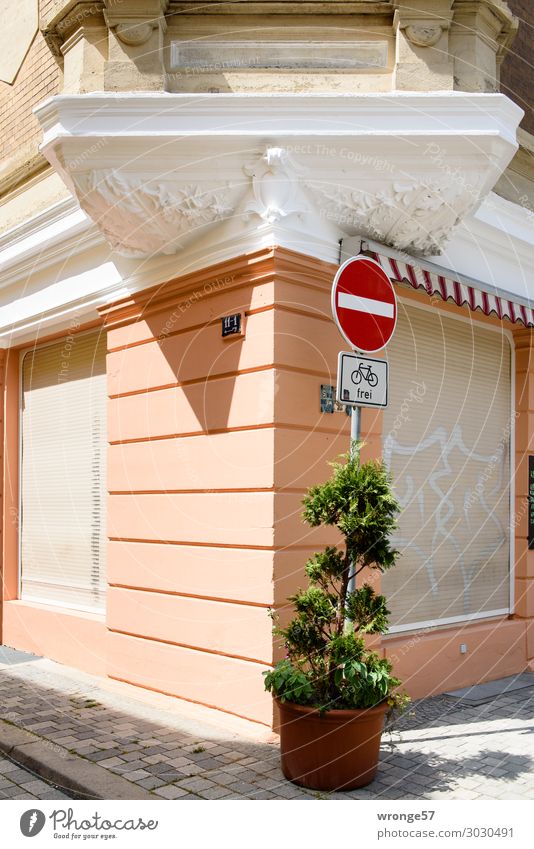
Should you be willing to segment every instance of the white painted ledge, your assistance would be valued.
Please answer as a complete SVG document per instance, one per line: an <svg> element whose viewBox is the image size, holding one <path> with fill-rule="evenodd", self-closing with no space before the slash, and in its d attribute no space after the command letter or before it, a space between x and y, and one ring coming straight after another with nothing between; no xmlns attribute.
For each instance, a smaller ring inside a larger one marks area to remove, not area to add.
<svg viewBox="0 0 534 849"><path fill-rule="evenodd" d="M271 95L150 93L59 95L35 109L44 131L43 152L114 249L125 256L144 257L179 252L212 231L216 242L224 225L238 240L255 224L282 222L293 231L324 237L325 231L348 235L361 234L417 255L438 254L459 222L479 206L515 153L517 127L523 112L504 95L452 92L362 94L358 95L314 94Z"/></svg>

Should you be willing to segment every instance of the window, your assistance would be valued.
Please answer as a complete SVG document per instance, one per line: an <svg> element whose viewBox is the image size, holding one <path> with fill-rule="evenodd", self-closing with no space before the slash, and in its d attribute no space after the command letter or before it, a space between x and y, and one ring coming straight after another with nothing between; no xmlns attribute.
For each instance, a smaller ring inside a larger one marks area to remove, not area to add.
<svg viewBox="0 0 534 849"><path fill-rule="evenodd" d="M105 543L106 449L107 448L105 334L90 333L70 336L58 342L28 351L22 355L21 372L21 528L20 533L21 599L99 611L105 607Z"/></svg>
<svg viewBox="0 0 534 849"><path fill-rule="evenodd" d="M511 348L506 334L482 327L478 322L463 321L432 311L401 305L395 335L387 350L390 367L390 403L384 414L384 458L393 475L396 491L403 508L394 542L402 554L397 566L383 577L383 588L392 612L392 632L424 624L438 624L500 614L509 611L510 527L510 442L513 426L511 407Z"/></svg>

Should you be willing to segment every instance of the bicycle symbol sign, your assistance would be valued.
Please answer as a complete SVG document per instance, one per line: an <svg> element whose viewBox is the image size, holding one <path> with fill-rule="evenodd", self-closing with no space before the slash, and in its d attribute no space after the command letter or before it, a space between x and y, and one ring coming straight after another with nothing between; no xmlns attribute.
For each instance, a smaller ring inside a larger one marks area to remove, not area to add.
<svg viewBox="0 0 534 849"><path fill-rule="evenodd" d="M354 353L340 352L338 360L337 399L341 404L368 407L386 407L388 400L388 365L387 360L366 358Z"/></svg>
<svg viewBox="0 0 534 849"><path fill-rule="evenodd" d="M370 387L375 387L378 383L378 376L372 370L370 365L363 365L362 361L360 360L358 368L353 371L351 377L352 382L357 385L362 381L362 379L368 383Z"/></svg>

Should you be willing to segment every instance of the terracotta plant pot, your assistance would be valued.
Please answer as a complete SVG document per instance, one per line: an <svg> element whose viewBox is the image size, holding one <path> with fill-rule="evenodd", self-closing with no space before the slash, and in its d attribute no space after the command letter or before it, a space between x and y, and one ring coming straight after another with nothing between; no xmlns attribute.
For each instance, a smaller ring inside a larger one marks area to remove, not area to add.
<svg viewBox="0 0 534 849"><path fill-rule="evenodd" d="M286 702L282 703L276 698L280 713L281 768L286 778L297 784L311 789L328 790L349 790L369 784L376 775L378 764L380 743L385 713L388 707L385 701L372 708L357 710L331 710L320 715L318 709Z"/></svg>

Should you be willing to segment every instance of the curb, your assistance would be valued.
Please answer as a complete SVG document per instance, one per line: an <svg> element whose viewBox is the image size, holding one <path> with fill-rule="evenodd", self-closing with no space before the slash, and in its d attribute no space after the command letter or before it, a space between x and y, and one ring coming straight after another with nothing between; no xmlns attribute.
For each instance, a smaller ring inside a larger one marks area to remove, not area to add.
<svg viewBox="0 0 534 849"><path fill-rule="evenodd" d="M124 800L159 799L155 795L105 768L71 753L66 749L4 720L0 720L0 751L21 766L29 768L45 780L88 799L111 800Z"/></svg>

